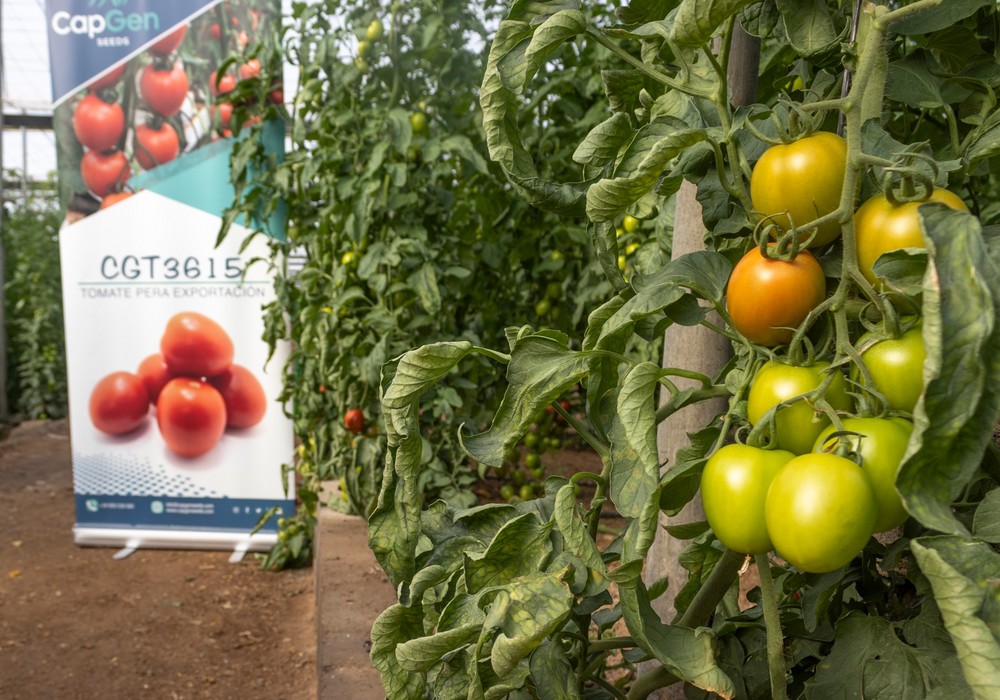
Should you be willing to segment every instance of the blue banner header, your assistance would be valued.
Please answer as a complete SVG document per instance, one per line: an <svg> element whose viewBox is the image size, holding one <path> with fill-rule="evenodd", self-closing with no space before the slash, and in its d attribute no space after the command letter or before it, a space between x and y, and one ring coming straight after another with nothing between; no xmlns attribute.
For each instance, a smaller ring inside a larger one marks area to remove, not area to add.
<svg viewBox="0 0 1000 700"><path fill-rule="evenodd" d="M221 0L49 0L46 4L52 83L53 106L57 106L93 81L139 53L160 39L218 4Z"/></svg>

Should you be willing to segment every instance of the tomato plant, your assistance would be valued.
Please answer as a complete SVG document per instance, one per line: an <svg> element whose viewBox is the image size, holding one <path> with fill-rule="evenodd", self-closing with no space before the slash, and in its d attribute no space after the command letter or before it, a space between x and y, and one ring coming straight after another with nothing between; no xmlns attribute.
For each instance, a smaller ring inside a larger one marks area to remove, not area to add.
<svg viewBox="0 0 1000 700"><path fill-rule="evenodd" d="M209 384L197 379L179 377L170 380L161 390L156 406L157 421L161 435L170 451L182 457L193 458L206 454L216 446L222 436L226 426L226 405L220 393Z"/></svg>
<svg viewBox="0 0 1000 700"><path fill-rule="evenodd" d="M150 403L145 384L139 376L128 372L118 371L106 376L97 382L91 393L89 403L89 414L94 427L103 432L113 435L120 435L133 431L141 425L147 416Z"/></svg>
<svg viewBox="0 0 1000 700"><path fill-rule="evenodd" d="M765 514L767 529L777 553L800 570L811 573L826 573L845 566L858 555L874 531L877 515L877 503L870 481L861 468L850 460L836 455L818 453L801 455L786 463L773 478L766 497Z"/></svg>
<svg viewBox="0 0 1000 700"><path fill-rule="evenodd" d="M369 544L400 596L372 628L372 657L389 697L603 697L635 700L674 682L690 697L800 698L973 696L1000 681L970 648L1000 658L990 591L1000 571L995 543L1000 480L989 444L1000 413L1000 333L993 322L1000 293L994 226L999 222L996 8L989 3L679 2L513 3L497 25L488 7L473 19L450 7L431 19L426 6L342 3L343 31L331 27L321 7L296 6L307 57L290 121L293 155L271 178L261 152L250 142L234 158L236 183L252 195L241 215L288 196L294 224L287 249L301 245L308 263L296 277L281 277L270 329L297 345L285 394L296 410L300 474L343 479L349 503L369 516ZM882 412L863 353L868 331L892 338L911 315L922 325L924 386L901 463L874 470L896 490L908 517L904 528L873 539L879 503L865 470L852 460L849 436L830 454L811 453L819 431ZM794 248L818 217L829 240L810 249L829 286L785 348L764 346L728 320L726 287L742 254L774 235L777 249ZM775 551L753 555L760 582L742 599L736 582L747 556L729 548L698 514L697 494L707 463L733 440L755 447L788 443L801 454L780 468L765 497L764 520ZM969 212L929 204L916 209L926 251L886 256L886 286L873 286L859 267L856 208L881 188L903 202L937 186L957 193ZM769 148L833 133L844 162L771 188L768 193L801 196L805 214L783 203L763 222L751 180L764 176ZM557 413L599 466L539 483L514 461L540 417ZM469 460L479 472L510 470L509 502L481 505L461 496ZM330 424L345 405L379 418L378 445ZM485 61L477 62L447 30L496 25ZM385 20L385 37L356 65L355 47L375 17ZM675 341L694 328L732 352L724 358ZM448 80L458 76L478 88L478 112ZM563 413L558 398L579 390L581 410ZM408 116L419 112L434 126L416 137ZM621 530L605 538L608 511L618 514ZM558 305L545 292L553 280L564 289ZM580 260L586 247L603 278ZM627 232L625 215L645 223ZM709 356L711 368L684 366ZM819 184L838 194L818 199Z"/></svg>
<svg viewBox="0 0 1000 700"><path fill-rule="evenodd" d="M732 444L721 448L707 462L702 473L700 486L705 515L716 537L727 547L735 551L753 554L765 553L773 549L765 521L765 501L771 481L783 465L796 457L793 453L782 450L767 450L747 445Z"/></svg>
<svg viewBox="0 0 1000 700"><path fill-rule="evenodd" d="M221 394L226 410L226 428L247 429L257 425L264 417L267 407L267 398L259 379L248 368L234 363L222 373L209 377L208 382Z"/></svg>
<svg viewBox="0 0 1000 700"><path fill-rule="evenodd" d="M127 158L121 151L117 150L104 152L91 150L86 152L83 156L80 163L80 171L83 182L87 189L99 198L103 198L121 188L130 175L131 171Z"/></svg>
<svg viewBox="0 0 1000 700"><path fill-rule="evenodd" d="M94 93L86 93L77 104L73 116L73 128L79 142L87 148L99 151L104 151L115 147L119 142L124 132L125 126L124 112L118 102L110 103L106 102Z"/></svg>
<svg viewBox="0 0 1000 700"><path fill-rule="evenodd" d="M800 138L790 143L771 146L763 153L754 166L750 180L750 194L754 209L760 216L787 231L794 225L798 230L816 220L831 215L838 209L846 167L847 147L843 138L837 134L821 131ZM816 228L809 246L815 248L827 245L840 235L840 223L836 220L827 220ZM803 230L802 238L812 235L809 230Z"/></svg>
<svg viewBox="0 0 1000 700"><path fill-rule="evenodd" d="M795 330L824 299L826 294L826 282L822 268L810 252L805 249L789 260L765 257L760 248L754 248L744 255L733 270L728 283L726 307L735 329L750 341L771 347L790 342Z"/></svg>
<svg viewBox="0 0 1000 700"><path fill-rule="evenodd" d="M160 342L162 356L169 370L177 375L196 378L217 376L229 369L233 362L234 352L233 342L227 332L214 320L198 312L187 311L175 314L168 320Z"/></svg>
<svg viewBox="0 0 1000 700"><path fill-rule="evenodd" d="M179 138L175 129L172 125L165 121L158 124L153 123L140 125L135 130L134 141L135 157L140 166L145 170L149 170L172 160L178 156L180 145Z"/></svg>

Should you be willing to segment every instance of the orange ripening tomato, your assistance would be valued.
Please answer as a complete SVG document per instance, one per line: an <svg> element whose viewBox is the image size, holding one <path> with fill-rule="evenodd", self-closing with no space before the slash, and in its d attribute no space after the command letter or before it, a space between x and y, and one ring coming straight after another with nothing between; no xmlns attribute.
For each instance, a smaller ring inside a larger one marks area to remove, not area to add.
<svg viewBox="0 0 1000 700"><path fill-rule="evenodd" d="M821 266L809 251L803 250L792 261L764 258L759 248L753 248L737 263L728 281L726 303L734 328L752 342L771 347L789 342L797 328L811 311L824 300L826 293L826 280Z"/></svg>
<svg viewBox="0 0 1000 700"><path fill-rule="evenodd" d="M839 205L846 168L847 148L843 138L831 132L816 132L791 143L775 145L767 149L754 166L751 176L750 189L751 200L755 210L763 217L772 217L772 221L786 231L794 224L797 228L835 211ZM838 221L831 221L819 226L809 248L824 247L837 238L842 230Z"/></svg>
<svg viewBox="0 0 1000 700"><path fill-rule="evenodd" d="M104 197L100 205L99 209L106 209L123 200L131 197L133 193L125 191L127 192L117 192L111 193Z"/></svg>
<svg viewBox="0 0 1000 700"><path fill-rule="evenodd" d="M894 204L882 194L875 195L864 203L855 213L854 220L858 268L868 281L877 286L877 280L873 267L877 259L884 253L905 248L926 248L918 217L919 205L929 202L938 202L958 211L968 211L967 206L958 196L948 190L936 188L927 200Z"/></svg>

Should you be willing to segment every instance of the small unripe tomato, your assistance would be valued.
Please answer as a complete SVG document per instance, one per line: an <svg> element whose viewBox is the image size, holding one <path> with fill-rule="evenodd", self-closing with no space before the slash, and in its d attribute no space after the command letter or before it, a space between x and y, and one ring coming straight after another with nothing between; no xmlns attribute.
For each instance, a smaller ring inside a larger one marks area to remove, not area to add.
<svg viewBox="0 0 1000 700"><path fill-rule="evenodd" d="M816 362L808 366L794 366L771 360L762 366L751 382L747 407L748 421L755 426L771 409L779 404L817 389L823 382L829 362ZM829 423L827 418L815 412L812 406L805 400L799 400L778 409L774 418L776 447L799 455L811 452L816 439ZM846 389L846 381L839 370L833 369L833 378L826 392L825 399L836 410L847 410L852 405Z"/></svg>

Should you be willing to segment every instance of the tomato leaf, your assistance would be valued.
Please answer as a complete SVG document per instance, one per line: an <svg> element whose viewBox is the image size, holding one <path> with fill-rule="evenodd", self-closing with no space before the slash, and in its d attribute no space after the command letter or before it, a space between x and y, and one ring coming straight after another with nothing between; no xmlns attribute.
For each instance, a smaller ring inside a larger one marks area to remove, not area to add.
<svg viewBox="0 0 1000 700"><path fill-rule="evenodd" d="M911 541L912 551L921 571L930 582L945 627L949 632L966 680L977 698L996 697L1000 692L1000 647L996 632L1000 625L1000 558L988 544L955 537L929 537Z"/></svg>
<svg viewBox="0 0 1000 700"><path fill-rule="evenodd" d="M814 56L835 47L840 40L827 4L822 0L777 0L776 4L781 15L789 42L796 52L803 56Z"/></svg>
<svg viewBox="0 0 1000 700"><path fill-rule="evenodd" d="M577 216L583 212L586 187L582 184L558 184L544 180L540 177L532 159L521 141L518 125L518 98L514 91L505 84L501 74L501 63L505 61L503 70L508 76L528 69L526 65L516 65L517 60L524 61L523 54L533 32L532 26L525 22L506 20L499 26L492 45L480 92L480 100L483 113L483 128L491 159L500 164L508 178L528 201L535 206L564 215Z"/></svg>
<svg viewBox="0 0 1000 700"><path fill-rule="evenodd" d="M732 698L736 692L733 682L716 663L714 651L714 634L710 629L701 628L697 630L663 623L650 604L647 591L640 581L632 585L621 585L619 589L621 606L627 627L637 643L679 678L699 688L716 693L724 698Z"/></svg>
<svg viewBox="0 0 1000 700"><path fill-rule="evenodd" d="M538 570L551 552L552 546L548 539L550 527L542 524L534 513L524 513L504 524L483 553L467 553L464 567L466 587L470 593L475 594L490 586L494 586Z"/></svg>
<svg viewBox="0 0 1000 700"><path fill-rule="evenodd" d="M678 7L670 33L670 41L677 46L686 47L698 47L706 44L720 25L730 17L740 11L753 0L682 0Z"/></svg>
<svg viewBox="0 0 1000 700"><path fill-rule="evenodd" d="M481 629L481 623L471 623L455 629L441 630L432 635L416 638L397 645L395 652L400 667L406 671L419 673L427 671L442 661L443 657L475 641L479 637Z"/></svg>
<svg viewBox="0 0 1000 700"><path fill-rule="evenodd" d="M565 344L540 334L519 337L512 351L507 371L508 386L489 430L473 435L459 434L461 444L468 454L478 461L491 466L500 467L506 456L544 409L587 375L592 353L571 351Z"/></svg>
<svg viewBox="0 0 1000 700"><path fill-rule="evenodd" d="M371 659L373 664L379 672L384 689L388 698L407 698L422 697L426 686L425 677L421 674L408 673L402 666L396 656L397 647L406 641L423 635L423 611L418 607L407 607L397 604L383 611L374 622L371 635L372 642Z"/></svg>
<svg viewBox="0 0 1000 700"><path fill-rule="evenodd" d="M994 488L987 493L976 509L973 521L973 535L977 538L987 542L995 544L1000 543L1000 488Z"/></svg>
<svg viewBox="0 0 1000 700"><path fill-rule="evenodd" d="M538 697L554 700L579 700L580 696L579 690L575 682L575 674L568 657L562 645L549 639L545 639L542 643L531 655L529 663L530 674Z"/></svg>
<svg viewBox="0 0 1000 700"><path fill-rule="evenodd" d="M706 138L706 132L702 129L687 129L673 132L657 140L642 157L633 171L629 172L623 177L619 177L617 172L615 178L598 180L586 193L586 214L594 222L610 221L623 213L629 206L636 202L652 189L670 162L686 149Z"/></svg>
<svg viewBox="0 0 1000 700"><path fill-rule="evenodd" d="M925 390L914 411L915 429L897 479L897 487L908 511L925 526L950 534L967 534L966 528L956 519L949 506L978 468L1000 414L1000 330L994 320L1000 300L1000 274L987 253L977 219L968 214L955 212L942 205L921 205L919 215L928 246L928 265L923 294L923 335L927 356L924 366ZM961 385L963 401L954 401L954 389Z"/></svg>
<svg viewBox="0 0 1000 700"><path fill-rule="evenodd" d="M573 155L573 160L578 163L588 165L602 166L615 159L621 149L632 137L634 133L630 119L625 112L617 112L608 119L596 126L579 145Z"/></svg>
<svg viewBox="0 0 1000 700"><path fill-rule="evenodd" d="M901 642L891 623L883 618L851 612L836 624L836 641L831 652L818 666L815 676L806 682L804 698L810 700L855 697L897 697L916 698L953 696L968 697L968 688L964 686L961 678L950 672L954 664L954 652L947 645L939 643L928 647L909 645Z"/></svg>
<svg viewBox="0 0 1000 700"><path fill-rule="evenodd" d="M993 4L993 0L949 0L949 1L914 14L894 23L891 28L895 32L906 35L919 34L926 34L950 27L970 16L983 7L987 7Z"/></svg>

